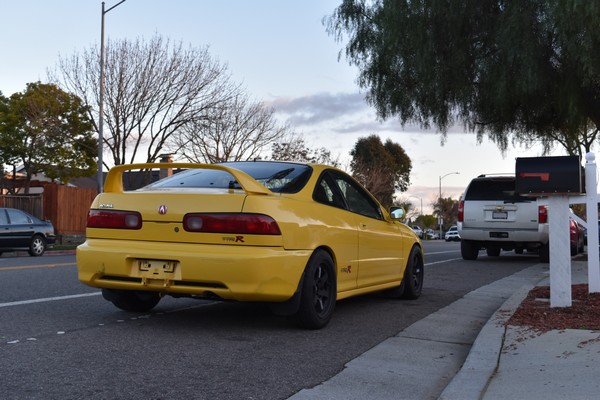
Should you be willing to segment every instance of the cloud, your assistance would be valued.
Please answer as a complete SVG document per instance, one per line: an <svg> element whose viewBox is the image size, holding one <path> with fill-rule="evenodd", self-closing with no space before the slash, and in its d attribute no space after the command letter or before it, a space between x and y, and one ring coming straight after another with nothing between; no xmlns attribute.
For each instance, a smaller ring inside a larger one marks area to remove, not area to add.
<svg viewBox="0 0 600 400"><path fill-rule="evenodd" d="M369 108L365 101L363 96L359 93L342 93L333 95L329 93L319 93L313 95L294 98L278 98L271 102L267 103L267 106L273 107L276 113L285 117L289 122L295 126L310 126L333 121L367 111Z"/></svg>
<svg viewBox="0 0 600 400"><path fill-rule="evenodd" d="M292 126L296 128L310 130L317 127L326 127L331 132L343 134L366 134L391 132L395 133L404 132L430 134L440 134L434 129L424 129L417 125L409 123L403 126L397 117L384 120L378 118L373 107L368 105L363 94L359 93L337 93L335 94L322 92L313 95L298 97L279 97L264 104L274 109L277 116L285 120ZM448 133L464 133L464 129L456 125L449 128Z"/></svg>

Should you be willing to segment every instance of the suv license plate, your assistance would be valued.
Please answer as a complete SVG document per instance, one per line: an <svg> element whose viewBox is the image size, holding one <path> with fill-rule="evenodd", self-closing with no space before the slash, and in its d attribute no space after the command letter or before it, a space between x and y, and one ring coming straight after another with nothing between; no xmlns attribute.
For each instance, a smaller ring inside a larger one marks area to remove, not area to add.
<svg viewBox="0 0 600 400"><path fill-rule="evenodd" d="M506 220L508 216L508 213L504 211L505 212L495 211L492 214L492 218L495 219L502 219Z"/></svg>

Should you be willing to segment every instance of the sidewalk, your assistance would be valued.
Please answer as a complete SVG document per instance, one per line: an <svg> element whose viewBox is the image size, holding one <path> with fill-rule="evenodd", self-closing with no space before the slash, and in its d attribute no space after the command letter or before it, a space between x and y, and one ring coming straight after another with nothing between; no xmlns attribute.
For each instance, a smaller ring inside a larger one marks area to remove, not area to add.
<svg viewBox="0 0 600 400"><path fill-rule="evenodd" d="M600 388L597 367L600 363L600 332L573 330L553 331L540 335L523 335L521 328L503 326L533 286L548 285L548 264L539 264L469 293L461 299L417 322L348 363L340 373L329 380L311 389L304 389L292 396L290 400L376 399L380 400L391 399L491 400L502 399L583 399L600 398ZM573 261L572 283L587 283L587 262Z"/></svg>
<svg viewBox="0 0 600 400"><path fill-rule="evenodd" d="M494 314L475 342L464 366L441 395L440 399L481 399L485 400L516 399L591 399L600 397L600 381L598 377L598 367L600 363L600 332L587 330L555 330L537 335L520 327L508 326L502 336L503 343L501 352L496 355L497 366L483 387L474 387L470 385L479 375L478 362L484 360L479 356L489 345L486 341L490 332L499 329L504 331L503 324L512 314L527 294L529 290L522 290L517 293ZM572 284L587 283L587 261L573 261L572 266ZM536 285L550 285L547 277Z"/></svg>

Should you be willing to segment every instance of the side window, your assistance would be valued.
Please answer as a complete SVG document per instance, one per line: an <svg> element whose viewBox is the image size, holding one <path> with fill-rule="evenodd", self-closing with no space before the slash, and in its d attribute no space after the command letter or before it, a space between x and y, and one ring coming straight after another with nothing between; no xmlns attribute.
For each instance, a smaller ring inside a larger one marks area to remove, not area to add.
<svg viewBox="0 0 600 400"><path fill-rule="evenodd" d="M0 225L8 225L8 220L7 215L5 211L6 210L0 210Z"/></svg>
<svg viewBox="0 0 600 400"><path fill-rule="evenodd" d="M352 180L345 176L336 174L334 178L337 185L344 196L348 205L350 211L369 217L379 219L383 219L383 217L379 206L366 191L366 190Z"/></svg>
<svg viewBox="0 0 600 400"><path fill-rule="evenodd" d="M7 210L10 220L11 224L15 225L16 224L29 224L32 222L30 218L26 215L18 211L9 209Z"/></svg>
<svg viewBox="0 0 600 400"><path fill-rule="evenodd" d="M330 178L329 174L325 173L315 187L315 191L313 195L314 200L320 203L336 207L345 209L345 205L343 200L338 192L335 187L335 183Z"/></svg>

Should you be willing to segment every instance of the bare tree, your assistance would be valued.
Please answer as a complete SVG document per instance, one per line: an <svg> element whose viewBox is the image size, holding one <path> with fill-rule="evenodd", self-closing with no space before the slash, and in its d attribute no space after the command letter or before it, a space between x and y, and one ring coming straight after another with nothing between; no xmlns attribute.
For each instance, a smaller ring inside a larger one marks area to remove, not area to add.
<svg viewBox="0 0 600 400"><path fill-rule="evenodd" d="M287 126L279 126L274 117L274 110L265 107L261 102L253 102L245 95L238 91L235 95L212 108L205 118L194 120L182 127L178 134L173 136L172 150L191 162L212 163L216 162L248 160L258 158L264 153L265 149L282 137L287 130Z"/></svg>
<svg viewBox="0 0 600 400"><path fill-rule="evenodd" d="M148 43L142 40L113 42L107 41L105 64L105 119L109 134L104 133L104 143L111 153L114 165L138 161L145 156L146 162L155 162L165 150L173 135L191 125L204 124L213 118L215 109L221 109L239 94L239 86L231 83L227 67L219 63L210 56L207 48L184 48L182 44L174 44L156 34ZM90 115L98 132L99 76L100 72L99 49L95 46L69 58L60 58L57 71L49 73L50 79L83 99L90 106Z"/></svg>
<svg viewBox="0 0 600 400"><path fill-rule="evenodd" d="M331 155L331 151L325 147L317 148L309 148L303 135L290 130L280 141L273 143L271 156L272 160L306 162L309 163L324 164L336 167L340 167L339 155L335 158Z"/></svg>

